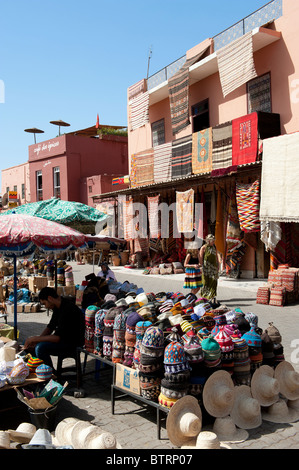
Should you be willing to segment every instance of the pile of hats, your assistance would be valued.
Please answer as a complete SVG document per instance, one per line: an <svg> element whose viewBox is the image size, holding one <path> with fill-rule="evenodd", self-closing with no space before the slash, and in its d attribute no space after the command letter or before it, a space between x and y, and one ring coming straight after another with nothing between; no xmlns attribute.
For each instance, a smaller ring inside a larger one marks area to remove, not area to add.
<svg viewBox="0 0 299 470"><path fill-rule="evenodd" d="M122 363L124 358L125 348L125 342L126 322L127 314L124 307L118 306L118 312L115 317L113 327L113 331L112 354L112 362L117 363Z"/></svg>
<svg viewBox="0 0 299 470"><path fill-rule="evenodd" d="M104 325L103 336L103 357L108 359L109 360L113 359L112 358L113 345L114 329L114 323L116 315L123 309L120 307L111 307L106 313L103 320Z"/></svg>
<svg viewBox="0 0 299 470"><path fill-rule="evenodd" d="M167 408L171 408L177 400L188 394L190 383L190 366L184 346L181 341L173 340L165 348L163 361L164 363L164 377L161 381L161 392L158 398L159 403Z"/></svg>
<svg viewBox="0 0 299 470"><path fill-rule="evenodd" d="M86 308L85 313L85 347L86 351L93 352L94 350L94 345L95 323L95 316L98 310L98 306L91 305Z"/></svg>
<svg viewBox="0 0 299 470"><path fill-rule="evenodd" d="M140 347L140 361L138 365L141 395L145 398L149 399L153 401L157 401L160 393L161 379L164 373L163 363L164 345L164 335L163 330L156 326L149 326L146 330L143 336Z"/></svg>
<svg viewBox="0 0 299 470"><path fill-rule="evenodd" d="M190 365L189 391L190 395L195 396L201 403L202 397L203 386L206 380L206 374L204 362L204 358L200 338L196 335L196 331L192 328L187 334L183 336L184 346L184 351L185 349L187 359Z"/></svg>
<svg viewBox="0 0 299 470"><path fill-rule="evenodd" d="M74 284L74 280L73 271L71 266L66 266L65 269L64 273L65 277L65 286L73 286Z"/></svg>
<svg viewBox="0 0 299 470"><path fill-rule="evenodd" d="M136 323L135 331L136 333L136 340L134 352L133 357L133 362L135 366L136 370L137 369L140 362L141 350L141 345L143 337L147 329L148 328L152 325L152 321L140 321Z"/></svg>
<svg viewBox="0 0 299 470"><path fill-rule="evenodd" d="M144 319L132 308L126 319L125 342L125 347L123 364L126 366L131 367L133 366L133 359L136 341L136 324Z"/></svg>

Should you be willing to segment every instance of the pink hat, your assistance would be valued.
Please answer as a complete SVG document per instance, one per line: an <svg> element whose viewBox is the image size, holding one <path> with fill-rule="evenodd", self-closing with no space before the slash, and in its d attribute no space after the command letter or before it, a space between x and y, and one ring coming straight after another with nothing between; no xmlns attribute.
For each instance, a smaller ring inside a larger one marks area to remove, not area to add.
<svg viewBox="0 0 299 470"><path fill-rule="evenodd" d="M216 334L214 338L218 343L220 346L222 352L226 352L231 351L234 349L234 345L232 340L228 333L225 331L223 327L221 327L220 331Z"/></svg>

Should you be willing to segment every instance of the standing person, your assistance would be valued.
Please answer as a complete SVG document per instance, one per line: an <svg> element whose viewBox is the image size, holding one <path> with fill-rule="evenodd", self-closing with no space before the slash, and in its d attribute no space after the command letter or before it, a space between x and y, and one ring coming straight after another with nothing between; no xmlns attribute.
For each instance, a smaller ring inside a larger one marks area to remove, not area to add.
<svg viewBox="0 0 299 470"><path fill-rule="evenodd" d="M28 352L33 351L35 356L43 361L47 365L53 368L51 356L57 356L61 353L66 354L74 354L77 347L83 347L85 340L85 316L81 309L71 301L58 295L55 289L49 287L45 287L40 290L39 297L40 303L53 311L52 316L49 323L40 335L30 337L26 339L23 349Z"/></svg>
<svg viewBox="0 0 299 470"><path fill-rule="evenodd" d="M206 244L201 247L200 251L200 255L202 262L202 279L203 285L201 290L201 294L204 298L211 299L215 299L217 294L218 274L219 268L218 253L215 244L215 239L214 235L210 234L206 237Z"/></svg>
<svg viewBox="0 0 299 470"><path fill-rule="evenodd" d="M196 295L202 286L201 262L200 253L196 243L194 243L194 246L188 249L186 257L184 262L185 272L185 281L183 287L187 289L190 288L192 293Z"/></svg>

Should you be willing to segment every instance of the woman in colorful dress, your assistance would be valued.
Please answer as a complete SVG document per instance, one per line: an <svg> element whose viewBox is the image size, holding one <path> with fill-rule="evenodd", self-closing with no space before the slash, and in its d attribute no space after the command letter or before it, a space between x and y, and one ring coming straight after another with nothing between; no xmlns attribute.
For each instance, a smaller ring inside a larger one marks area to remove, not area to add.
<svg viewBox="0 0 299 470"><path fill-rule="evenodd" d="M209 299L216 299L217 291L219 264L218 257L218 253L215 244L215 239L214 235L210 234L206 237L206 244L201 247L200 252L200 258L202 261L202 284L201 293L202 297Z"/></svg>
<svg viewBox="0 0 299 470"><path fill-rule="evenodd" d="M184 289L191 289L191 292L196 295L202 286L201 262L200 253L198 247L194 245L187 250L187 254L184 263L185 270L185 274Z"/></svg>

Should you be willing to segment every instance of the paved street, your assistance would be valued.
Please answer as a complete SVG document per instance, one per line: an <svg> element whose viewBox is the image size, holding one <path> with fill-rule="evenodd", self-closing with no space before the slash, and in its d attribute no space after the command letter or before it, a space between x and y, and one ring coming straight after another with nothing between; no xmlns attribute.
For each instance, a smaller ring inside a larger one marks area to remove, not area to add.
<svg viewBox="0 0 299 470"><path fill-rule="evenodd" d="M69 386L65 396L57 408L57 422L66 417L72 416L92 423L113 434L124 449L174 449L173 444L168 440L165 425L165 416L162 422L161 439L157 437L156 412L154 408L145 406L136 400L126 397L117 399L115 403L115 415L111 414L111 390L112 372L111 367L107 366L99 371L100 377L95 376L95 360L89 357L83 383L84 397L78 398L73 395L77 391L75 376L68 376ZM257 287L265 282L254 280L250 281L241 279L236 281L226 280L220 277L218 299L223 304L233 307L239 307L245 312L255 312L259 318L259 326L265 329L271 320L280 331L286 360L291 361L291 354L295 357L292 342L299 336L297 326L299 318L299 306L272 307L255 304ZM299 449L299 422L292 424L274 424L264 421L258 429L249 430L249 437L244 443L232 445L234 449ZM144 288L145 292L174 291L182 291L183 281L183 275L154 276L142 274L142 270L132 270L122 267L114 267L114 271L118 281L122 282L126 280ZM20 333L20 343L27 336L40 333L49 320L47 311L36 313L20 313L18 319L18 326ZM28 411L21 406L17 412L2 413L0 424L1 429L13 428L19 424L21 417L28 422ZM93 265L78 265L72 262L75 283L81 283L85 276L93 272ZM13 324L13 317L11 314L8 319L8 324ZM298 365L293 362L293 366L299 371ZM1 397L1 407L5 398ZM95 267L95 273L99 268Z"/></svg>

